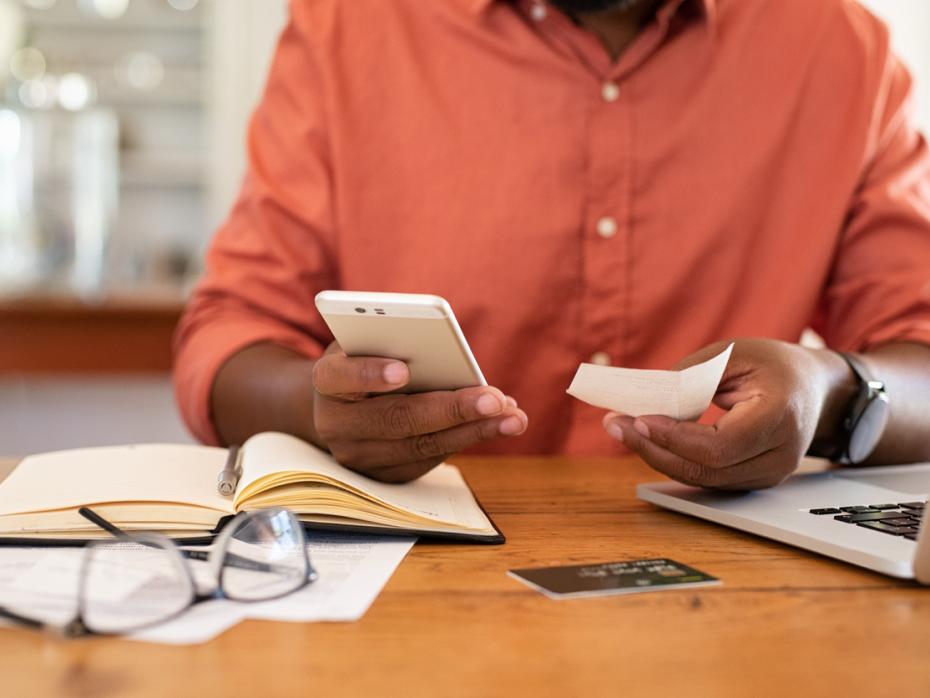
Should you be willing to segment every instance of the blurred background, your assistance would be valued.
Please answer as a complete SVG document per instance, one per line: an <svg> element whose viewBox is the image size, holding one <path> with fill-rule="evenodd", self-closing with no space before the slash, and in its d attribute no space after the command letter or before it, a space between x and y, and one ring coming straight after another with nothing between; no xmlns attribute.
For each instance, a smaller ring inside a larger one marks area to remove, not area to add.
<svg viewBox="0 0 930 698"><path fill-rule="evenodd" d="M245 125L261 90L276 39L286 19L286 0L0 0L0 455L12 455L84 445L146 441L190 441L175 412L169 378L171 332L200 267L200 258L211 234L233 201L243 172ZM919 117L926 132L930 127L930 3L917 0L866 0L866 4L891 25L897 49L917 79Z"/></svg>
<svg viewBox="0 0 930 698"><path fill-rule="evenodd" d="M169 378L169 339L184 299L197 276L203 248L235 196L244 167L244 138L247 120L261 90L277 36L286 21L286 0L0 0L0 452L13 455L79 445L152 440L190 440L175 412Z"/></svg>

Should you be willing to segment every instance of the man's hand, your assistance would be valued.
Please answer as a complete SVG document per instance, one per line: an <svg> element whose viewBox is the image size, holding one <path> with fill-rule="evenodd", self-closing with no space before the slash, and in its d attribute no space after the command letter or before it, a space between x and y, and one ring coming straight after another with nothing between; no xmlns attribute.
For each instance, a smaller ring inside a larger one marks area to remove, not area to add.
<svg viewBox="0 0 930 698"><path fill-rule="evenodd" d="M320 446L327 448L340 463L369 477L388 482L405 482L421 476L451 455L480 442L524 433L529 418L512 399L494 387L479 387L415 394L383 394L401 387L409 380L409 371L404 363L392 359L368 357L348 357L335 342L313 366L313 419Z"/></svg>
<svg viewBox="0 0 930 698"><path fill-rule="evenodd" d="M728 365L714 399L715 404L727 411L714 425L706 425L658 416L631 417L610 413L603 420L609 434L622 441L655 469L686 484L723 489L753 489L775 486L795 470L816 435L836 429L846 403L855 393L856 383L842 358L830 352L814 350L774 340L750 339L737 341ZM705 361L724 349L728 343L719 343L707 347L679 362L678 369Z"/></svg>

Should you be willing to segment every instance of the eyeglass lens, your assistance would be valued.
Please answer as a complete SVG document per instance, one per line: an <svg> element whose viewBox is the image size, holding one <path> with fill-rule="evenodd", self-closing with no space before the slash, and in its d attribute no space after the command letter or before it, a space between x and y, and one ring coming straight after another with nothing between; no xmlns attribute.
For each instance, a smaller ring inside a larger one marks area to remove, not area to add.
<svg viewBox="0 0 930 698"><path fill-rule="evenodd" d="M185 564L204 564L199 562L185 563L178 551L167 539L137 536L135 541L117 541L89 546L82 571L79 597L84 625L95 632L117 634L126 633L173 617L193 603L197 594L191 573ZM299 521L289 512L281 510L257 511L229 525L235 525L224 550L218 581L224 595L232 600L255 601L277 598L298 589L306 583L309 569L305 538Z"/></svg>
<svg viewBox="0 0 930 698"><path fill-rule="evenodd" d="M279 510L258 511L237 523L229 541L220 576L220 585L227 598L245 601L255 601L275 598L294 591L306 582L309 564L305 546L304 534L299 522L290 512Z"/></svg>
<svg viewBox="0 0 930 698"><path fill-rule="evenodd" d="M194 597L193 583L177 552L167 541L153 541L144 542L124 541L93 545L88 549L83 571L80 598L84 624L91 630L101 633L125 633L172 617L190 605Z"/></svg>

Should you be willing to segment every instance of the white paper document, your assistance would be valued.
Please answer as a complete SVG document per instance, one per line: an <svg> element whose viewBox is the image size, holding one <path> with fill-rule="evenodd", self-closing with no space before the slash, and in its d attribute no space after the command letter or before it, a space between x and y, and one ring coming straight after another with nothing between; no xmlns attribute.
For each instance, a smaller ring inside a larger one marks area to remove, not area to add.
<svg viewBox="0 0 930 698"><path fill-rule="evenodd" d="M363 616L413 545L417 539L408 537L398 538L375 537L363 538L349 534L327 535L316 533L310 547L311 560L319 575L318 581L302 590L277 600L248 605L248 618L300 622L321 621L356 621Z"/></svg>
<svg viewBox="0 0 930 698"><path fill-rule="evenodd" d="M128 639L175 645L198 644L209 640L247 618L300 622L325 621L355 621L363 616L415 542L415 537L361 537L349 534L312 533L307 535L310 559L319 576L317 580L300 591L270 602L246 603L218 599L195 605L175 619L131 635ZM55 624L63 624L74 618L82 550L67 548L0 548L0 606ZM114 597L125 598L138 586L158 576L143 569L132 569L109 589ZM207 592L216 586L205 562L188 560L198 588Z"/></svg>
<svg viewBox="0 0 930 698"><path fill-rule="evenodd" d="M644 370L586 364L581 364L567 392L578 399L591 405L634 417L646 415L661 415L680 420L691 420L699 418L710 405L732 352L733 346L731 343L724 351L707 361L678 371Z"/></svg>

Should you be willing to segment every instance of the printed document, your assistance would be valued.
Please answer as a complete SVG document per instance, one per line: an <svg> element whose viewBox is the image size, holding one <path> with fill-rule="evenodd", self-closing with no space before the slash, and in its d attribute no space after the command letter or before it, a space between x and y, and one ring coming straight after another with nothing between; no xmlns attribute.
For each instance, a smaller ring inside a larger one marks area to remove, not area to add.
<svg viewBox="0 0 930 698"><path fill-rule="evenodd" d="M678 371L643 370L586 364L581 364L567 392L578 399L591 405L634 417L646 415L661 415L680 420L691 420L699 418L710 405L724 372L733 348L731 343L724 351L707 361Z"/></svg>

